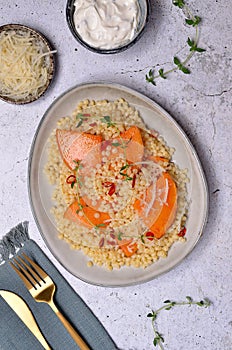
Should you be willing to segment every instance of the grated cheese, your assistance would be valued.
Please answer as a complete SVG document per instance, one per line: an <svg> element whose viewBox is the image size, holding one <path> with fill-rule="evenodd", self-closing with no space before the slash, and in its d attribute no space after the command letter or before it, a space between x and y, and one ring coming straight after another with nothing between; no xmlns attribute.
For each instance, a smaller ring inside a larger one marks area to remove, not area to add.
<svg viewBox="0 0 232 350"><path fill-rule="evenodd" d="M40 95L47 83L49 76L49 61L47 61L45 57L57 51L47 51L46 45L37 39L33 34L28 31L23 31L7 30L0 33L0 92L3 97L8 97L17 100L22 100L28 98L29 96L36 97Z"/></svg>

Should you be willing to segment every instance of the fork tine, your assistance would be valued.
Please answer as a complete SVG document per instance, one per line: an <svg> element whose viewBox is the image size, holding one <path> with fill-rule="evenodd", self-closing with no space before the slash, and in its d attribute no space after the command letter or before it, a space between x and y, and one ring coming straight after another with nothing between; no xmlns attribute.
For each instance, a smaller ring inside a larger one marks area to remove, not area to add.
<svg viewBox="0 0 232 350"><path fill-rule="evenodd" d="M40 276L42 279L46 279L44 278L48 277L47 273L45 273L45 271L33 261L24 253L21 254L24 256L24 257L31 265L34 269Z"/></svg>
<svg viewBox="0 0 232 350"><path fill-rule="evenodd" d="M12 267L22 280L24 283L27 289L30 290L30 289L33 285L32 283L28 281L28 280L22 272L11 262L10 263L11 267Z"/></svg>
<svg viewBox="0 0 232 350"><path fill-rule="evenodd" d="M18 255L18 260L22 263L17 265L23 270L23 271L27 276L29 278L33 280L33 284L41 283L41 281L43 281L39 275L19 256ZM22 265L26 267L27 270L23 269Z"/></svg>
<svg viewBox="0 0 232 350"><path fill-rule="evenodd" d="M28 272L29 270L30 272L31 268L18 256L18 260L15 258L16 259L13 259L14 262L23 273L25 276L29 281L34 288L35 286L40 280L39 275L37 279L35 272L34 275ZM24 264L26 268L26 269L21 265L23 264ZM22 263L20 264L18 261L19 260Z"/></svg>

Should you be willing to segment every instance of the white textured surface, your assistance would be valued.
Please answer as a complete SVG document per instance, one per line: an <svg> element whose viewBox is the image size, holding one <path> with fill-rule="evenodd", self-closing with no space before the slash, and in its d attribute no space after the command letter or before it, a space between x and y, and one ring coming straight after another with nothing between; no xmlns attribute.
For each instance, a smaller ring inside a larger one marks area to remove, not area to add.
<svg viewBox="0 0 232 350"><path fill-rule="evenodd" d="M228 350L232 349L232 333L231 230L232 194L231 137L232 127L231 114L232 98L231 63L232 31L231 19L232 7L231 0L205 1L196 0L192 6L202 18L200 45L208 50L204 53L193 57L190 63L192 74L188 76L178 72L170 76L168 81L159 80L156 88L146 83L144 77L149 67L158 63L168 67L173 55L183 48L179 55L184 53L185 41L193 32L183 25L183 15L168 1L152 1L152 14L146 31L138 43L126 52L112 56L102 56L89 52L76 43L67 26L65 16L65 1L52 2L48 1L39 2L30 0L8 2L0 0L0 25L8 23L22 23L39 30L47 36L58 51L56 78L46 95L36 102L23 106L10 105L0 101L0 218L0 236L9 231L11 227L24 220L30 220L30 235L37 242L102 322L121 350L149 350L155 348L152 344L153 335L150 321L145 315L152 309L158 308L165 299L183 300L188 294L197 299L207 297L214 303L209 309L185 308L175 312L171 311L162 314L158 319L159 330L164 334L167 344L165 348L174 350L187 349ZM40 236L30 210L27 192L27 168L28 156L32 139L42 115L56 97L69 88L77 84L95 81L110 81L126 85L143 93L152 98L169 112L185 130L196 149L203 165L208 182L210 198L210 209L208 223L201 240L191 254L176 268L164 275L146 284L131 287L114 289L91 286L78 280L65 271L51 255Z"/></svg>

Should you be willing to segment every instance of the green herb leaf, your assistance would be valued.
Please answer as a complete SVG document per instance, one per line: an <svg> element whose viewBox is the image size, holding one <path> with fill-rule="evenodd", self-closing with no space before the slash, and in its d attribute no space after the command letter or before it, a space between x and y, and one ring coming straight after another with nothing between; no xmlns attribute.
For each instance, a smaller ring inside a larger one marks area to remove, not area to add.
<svg viewBox="0 0 232 350"><path fill-rule="evenodd" d="M172 309L172 306L169 306L164 309L166 310L168 310Z"/></svg>
<svg viewBox="0 0 232 350"><path fill-rule="evenodd" d="M186 67L182 65L178 68L185 74L190 74L190 70Z"/></svg>
<svg viewBox="0 0 232 350"><path fill-rule="evenodd" d="M186 296L186 299L190 302L192 302L193 301L191 297L190 296Z"/></svg>
<svg viewBox="0 0 232 350"><path fill-rule="evenodd" d="M146 73L146 80L148 83L152 83L155 87L156 85L154 78L154 73L152 69L150 69L148 73L147 75Z"/></svg>
<svg viewBox="0 0 232 350"><path fill-rule="evenodd" d="M82 113L78 113L76 117L77 121L79 119L82 119L84 117Z"/></svg>
<svg viewBox="0 0 232 350"><path fill-rule="evenodd" d="M159 72L159 76L163 78L164 79L168 78L164 75L164 71L162 67L158 72Z"/></svg>
<svg viewBox="0 0 232 350"><path fill-rule="evenodd" d="M189 50L192 51L201 52L199 53L204 52L206 51L206 50L202 48L196 47L193 48Z"/></svg>
<svg viewBox="0 0 232 350"><path fill-rule="evenodd" d="M104 121L106 123L111 123L111 119L110 116L103 116L102 121Z"/></svg>
<svg viewBox="0 0 232 350"><path fill-rule="evenodd" d="M154 346L157 346L159 341L159 338L154 338L153 342Z"/></svg>
<svg viewBox="0 0 232 350"><path fill-rule="evenodd" d="M111 145L115 147L118 147L122 145L118 142L113 143Z"/></svg>
<svg viewBox="0 0 232 350"><path fill-rule="evenodd" d="M174 64L176 64L179 70L180 70L184 73L186 74L190 74L190 70L182 64L180 60L175 56L174 59Z"/></svg>
<svg viewBox="0 0 232 350"><path fill-rule="evenodd" d="M185 4L183 0L173 0L172 4L173 2L173 6L174 5L180 8L183 8Z"/></svg>
<svg viewBox="0 0 232 350"><path fill-rule="evenodd" d="M83 120L81 119L76 126L76 128L80 127L83 123Z"/></svg>
<svg viewBox="0 0 232 350"><path fill-rule="evenodd" d="M189 38L188 38L187 42L190 47L190 51L202 52L206 51L205 49L197 47L197 46L196 42L192 40Z"/></svg>
<svg viewBox="0 0 232 350"><path fill-rule="evenodd" d="M126 179L126 181L132 181L134 179L131 177L127 176Z"/></svg>
<svg viewBox="0 0 232 350"><path fill-rule="evenodd" d="M76 117L77 120L79 120L78 125L77 123L76 128L80 127L83 123L84 119L84 118L83 114L79 113L78 113Z"/></svg>
<svg viewBox="0 0 232 350"><path fill-rule="evenodd" d="M117 237L119 241L120 240L121 242L122 238L121 236L124 234L121 232L120 231Z"/></svg>
<svg viewBox="0 0 232 350"><path fill-rule="evenodd" d="M125 166L121 167L120 171L122 171L128 168L129 166L127 163Z"/></svg>
<svg viewBox="0 0 232 350"><path fill-rule="evenodd" d="M126 181L130 181L134 179L133 178L129 176L128 175L121 172L120 171L120 175L124 176Z"/></svg>
<svg viewBox="0 0 232 350"><path fill-rule="evenodd" d="M101 223L97 225L96 224L94 228L97 229L102 228L100 227L104 227L107 226L103 223Z"/></svg>
<svg viewBox="0 0 232 350"><path fill-rule="evenodd" d="M109 116L102 116L104 117L100 119L102 122L107 124L107 128L108 127L116 125L111 121L111 117Z"/></svg>
<svg viewBox="0 0 232 350"><path fill-rule="evenodd" d="M180 60L175 56L174 59L174 64L176 64L178 66L182 65L181 64Z"/></svg>
<svg viewBox="0 0 232 350"><path fill-rule="evenodd" d="M197 305L201 307L204 306L204 301L202 299L201 301L196 303Z"/></svg>
<svg viewBox="0 0 232 350"><path fill-rule="evenodd" d="M190 25L194 27L196 26L200 23L201 19L200 17L196 16L192 19L190 19L186 18L185 20L186 24Z"/></svg>
<svg viewBox="0 0 232 350"><path fill-rule="evenodd" d="M107 124L107 128L111 127L109 126L113 126L116 124L112 123L111 119L109 115L105 115L104 117L100 119L102 122Z"/></svg>
<svg viewBox="0 0 232 350"><path fill-rule="evenodd" d="M194 41L192 40L188 37L188 38L187 42L190 47L193 47L194 45Z"/></svg>
<svg viewBox="0 0 232 350"><path fill-rule="evenodd" d="M71 188L73 188L76 182L74 180L71 184Z"/></svg>

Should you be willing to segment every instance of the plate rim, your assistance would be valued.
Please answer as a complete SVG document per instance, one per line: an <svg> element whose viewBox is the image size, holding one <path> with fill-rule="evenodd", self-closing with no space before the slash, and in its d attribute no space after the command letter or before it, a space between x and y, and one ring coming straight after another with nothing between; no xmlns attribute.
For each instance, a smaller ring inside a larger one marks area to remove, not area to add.
<svg viewBox="0 0 232 350"><path fill-rule="evenodd" d="M172 116L169 112L168 112L156 102L142 93L125 85L104 81L99 81L97 82L87 82L78 84L66 90L57 97L49 106L44 113L37 127L34 135L32 141L29 154L27 172L27 185L30 207L36 224L40 234L51 254L53 255L60 265L74 277L88 284L102 287L113 288L119 288L143 284L151 281L177 267L194 249L202 236L202 235L207 223L209 211L209 193L208 186L204 170L198 155L192 143L183 129ZM37 217L32 198L30 182L31 176L31 166L33 158L34 149L39 132L46 117L55 104L66 95L77 89L82 88L95 87L99 85L105 87L109 86L116 89L125 91L137 97L154 106L172 122L184 138L190 148L196 162L200 171L201 178L204 189L205 211L204 219L199 230L195 241L190 250L186 253L182 259L163 271L160 272L153 276L148 277L142 280L121 284L117 283L99 283L88 280L73 273L57 256L57 255L49 245Z"/></svg>

